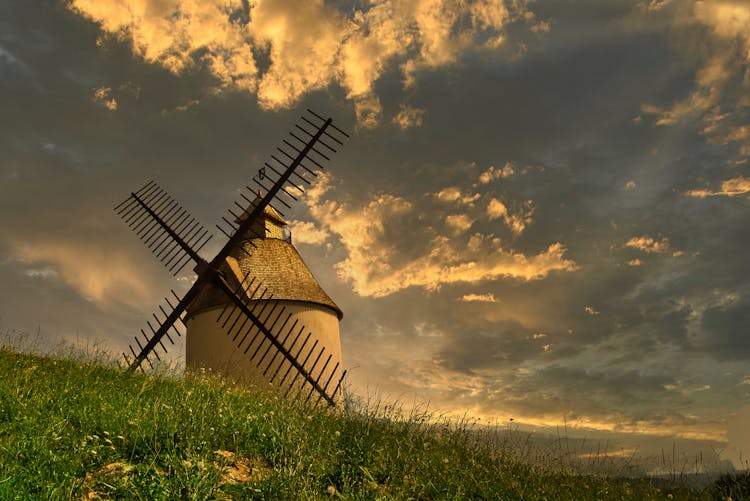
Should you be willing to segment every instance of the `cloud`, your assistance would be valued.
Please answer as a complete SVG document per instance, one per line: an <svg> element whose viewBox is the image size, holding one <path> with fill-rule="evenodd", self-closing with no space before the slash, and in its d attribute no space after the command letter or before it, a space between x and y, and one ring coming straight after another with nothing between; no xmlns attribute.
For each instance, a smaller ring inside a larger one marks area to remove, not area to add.
<svg viewBox="0 0 750 501"><path fill-rule="evenodd" d="M337 55L340 49L341 40L347 38L354 27L335 9L320 1L291 1L283 2L263 0L252 3L250 10L250 21L246 27L255 47L267 47L270 59L270 65L267 71L260 75L257 92L259 104L266 109L288 108L295 104L305 93L326 87L336 78L337 66Z"/></svg>
<svg viewBox="0 0 750 501"><path fill-rule="evenodd" d="M636 258L637 259L627 260L625 264L632 267L642 266L645 263L641 260Z"/></svg>
<svg viewBox="0 0 750 501"><path fill-rule="evenodd" d="M398 113L393 117L393 122L403 130L421 126L423 122L425 114L425 110L411 107L406 105L401 105Z"/></svg>
<svg viewBox="0 0 750 501"><path fill-rule="evenodd" d="M457 205L471 205L482 196L478 193L469 194L462 192L458 187L452 186L451 187L447 187L435 193L434 196L442 202L453 203Z"/></svg>
<svg viewBox="0 0 750 501"><path fill-rule="evenodd" d="M111 111L116 111L118 107L118 103L111 95L112 88L103 86L98 88L94 89L92 100L96 103L106 108Z"/></svg>
<svg viewBox="0 0 750 501"><path fill-rule="evenodd" d="M470 229L474 222L468 215L464 214L453 214L447 216L445 220L446 225L451 229L454 236L460 235Z"/></svg>
<svg viewBox="0 0 750 501"><path fill-rule="evenodd" d="M320 245L326 241L330 236L330 232L328 230L317 227L314 223L303 221L289 221L289 228L292 234L293 242L296 244Z"/></svg>
<svg viewBox="0 0 750 501"><path fill-rule="evenodd" d="M502 219L506 226L516 235L520 235L528 225L532 223L532 217L534 210L529 200L525 205L523 214L510 213L504 203L496 198L492 198L489 202L486 210L489 220Z"/></svg>
<svg viewBox="0 0 750 501"><path fill-rule="evenodd" d="M702 331L704 338L696 342L698 347L702 350L711 354L720 360L750 360L750 346L746 341L747 326L750 321L750 297L744 296L741 301L733 295L715 305L709 307L704 310L700 319Z"/></svg>
<svg viewBox="0 0 750 501"><path fill-rule="evenodd" d="M466 294L460 297L458 301L467 302L477 302L498 303L499 301L493 293L476 294L472 293L473 294Z"/></svg>
<svg viewBox="0 0 750 501"><path fill-rule="evenodd" d="M684 193L692 197L703 198L715 196L726 196L731 197L743 195L750 193L750 179L741 176L726 180L721 183L721 188L715 191L704 189L690 190Z"/></svg>
<svg viewBox="0 0 750 501"><path fill-rule="evenodd" d="M353 100L358 127L365 129L372 129L376 127L380 124L382 117L382 105L378 97L371 94L360 96Z"/></svg>
<svg viewBox="0 0 750 501"><path fill-rule="evenodd" d="M334 201L325 197L333 181L331 174L322 174L314 190L309 190L305 200L318 225L338 238L347 256L335 266L339 277L351 283L355 292L362 296L383 297L411 287L418 287L433 291L450 284L475 283L506 278L527 281L542 279L553 271L575 271L577 264L565 257L565 247L559 243L552 243L536 255L528 255L503 246L499 238L481 233L463 235L472 222L468 216L460 215L429 219L427 215L436 213L393 194L377 194L357 205ZM426 194L420 201L426 203L435 197Z"/></svg>
<svg viewBox="0 0 750 501"><path fill-rule="evenodd" d="M282 1L200 0L71 0L68 8L100 24L103 43L112 38L130 43L134 53L148 62L159 65L176 74L206 68L217 81L217 90L238 90L256 94L258 102L265 110L290 108L307 93L334 85L340 85L354 104L360 127L373 127L380 122L380 101L375 92L375 84L386 72L398 68L407 87L415 85L421 73L455 65L464 54L474 52L495 53L506 39L506 28L511 22L533 26L544 26L523 2L500 0L478 0L457 3L446 0L422 0L415 2L380 0L361 4L351 10L340 9L323 1L289 0ZM424 111L403 105L392 121L403 128L418 126L423 121Z"/></svg>
<svg viewBox="0 0 750 501"><path fill-rule="evenodd" d="M480 175L479 180L480 184L487 184L495 180L500 179L507 178L515 174L515 169L512 163L506 163L503 167L498 169L493 166L491 166L484 172Z"/></svg>
<svg viewBox="0 0 750 501"><path fill-rule="evenodd" d="M30 73L29 67L20 59L9 50L2 45L0 45L0 63L2 63L8 67L18 70L25 75L29 75Z"/></svg>
<svg viewBox="0 0 750 501"><path fill-rule="evenodd" d="M14 242L11 259L22 264L35 267L26 271L29 276L47 279L59 278L86 300L98 303L123 304L134 306L143 306L142 301L151 299L153 285L135 263L125 254L110 250L103 252L100 244L91 244L80 242L50 240L20 243Z"/></svg>
<svg viewBox="0 0 750 501"><path fill-rule="evenodd" d="M591 306L586 306L585 305L584 310L588 315L595 316L599 315L600 312L593 307Z"/></svg>
<svg viewBox="0 0 750 501"><path fill-rule="evenodd" d="M252 36L241 23L232 21L233 17L243 12L243 5L240 0L216 1L203 2L196 0L165 1L149 0L126 1L122 0L73 0L68 4L70 9L97 22L107 36L130 42L134 53L148 62L160 65L176 74L190 70L199 65L205 65L217 80L220 88L231 88L250 91L257 91L257 69L252 54Z"/></svg>
<svg viewBox="0 0 750 501"><path fill-rule="evenodd" d="M670 246L669 240L665 237L662 237L661 240L657 240L652 237L646 236L642 236L638 237L633 237L626 242L625 246L638 249L647 253L665 253L669 250Z"/></svg>
<svg viewBox="0 0 750 501"><path fill-rule="evenodd" d="M677 48L699 59L699 67L694 80L694 86L688 96L675 102L671 106L643 105L642 110L643 114L654 116L656 126L669 126L685 122L697 122L709 143L723 145L735 144L741 156L750 156L750 132L748 128L750 96L750 4L733 0L719 0L710 2L698 1L676 2L668 8L656 9L655 15L668 15L673 23ZM704 30L700 35L700 51L696 50L694 31L696 25Z"/></svg>

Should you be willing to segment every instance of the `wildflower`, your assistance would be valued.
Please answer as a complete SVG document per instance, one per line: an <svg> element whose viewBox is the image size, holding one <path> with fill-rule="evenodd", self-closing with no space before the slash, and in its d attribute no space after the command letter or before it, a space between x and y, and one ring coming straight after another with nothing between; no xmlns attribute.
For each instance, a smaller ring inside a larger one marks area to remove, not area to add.
<svg viewBox="0 0 750 501"><path fill-rule="evenodd" d="M327 489L327 493L332 496L335 494L336 494L336 489L334 486L330 485L329 485Z"/></svg>
<svg viewBox="0 0 750 501"><path fill-rule="evenodd" d="M337 436L337 437L341 435L340 431L336 430L335 432L335 436Z"/></svg>

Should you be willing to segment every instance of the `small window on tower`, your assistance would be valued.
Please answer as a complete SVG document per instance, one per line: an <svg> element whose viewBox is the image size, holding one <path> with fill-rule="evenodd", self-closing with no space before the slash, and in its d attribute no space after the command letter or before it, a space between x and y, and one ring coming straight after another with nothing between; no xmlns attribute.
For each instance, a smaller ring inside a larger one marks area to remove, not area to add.
<svg viewBox="0 0 750 501"><path fill-rule="evenodd" d="M283 228L282 229L282 239L286 242L291 244L292 242L292 235L290 229L286 227L285 227Z"/></svg>

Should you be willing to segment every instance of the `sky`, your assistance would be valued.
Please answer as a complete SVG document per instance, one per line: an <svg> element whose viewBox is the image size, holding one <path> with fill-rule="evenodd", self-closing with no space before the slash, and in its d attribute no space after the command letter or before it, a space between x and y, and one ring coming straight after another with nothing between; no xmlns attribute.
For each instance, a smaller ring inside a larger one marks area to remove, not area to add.
<svg viewBox="0 0 750 501"><path fill-rule="evenodd" d="M0 0L0 284L0 332L33 336L41 345L74 344L122 352L170 289L186 292L194 276L171 277L111 209L129 194L153 178L208 228L214 227L306 107L331 118L352 136L289 215L294 243L327 292L343 310L342 345L351 393L428 405L438 412L535 429L551 429L562 424L589 437L616 437L633 450L648 451L649 444L677 443L703 447L741 467L750 452L750 317L750 232L750 4L728 0L414 0L328 1L282 0ZM222 242L219 231L203 255L210 259Z"/></svg>

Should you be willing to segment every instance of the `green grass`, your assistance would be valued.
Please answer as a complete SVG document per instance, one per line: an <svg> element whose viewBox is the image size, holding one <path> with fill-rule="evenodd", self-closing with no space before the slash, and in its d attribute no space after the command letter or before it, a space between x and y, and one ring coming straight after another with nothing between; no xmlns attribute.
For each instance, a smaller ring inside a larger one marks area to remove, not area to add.
<svg viewBox="0 0 750 501"><path fill-rule="evenodd" d="M657 488L645 480L630 480L588 475L574 475L520 460L489 434L476 434L467 423L435 423L424 415L400 416L391 408L369 408L352 404L343 409L316 408L277 397L270 391L236 386L224 380L204 374L159 377L125 373L93 361L65 360L18 354L0 348L0 499L367 499L635 499L714 499L725 491L692 492L683 487Z"/></svg>

